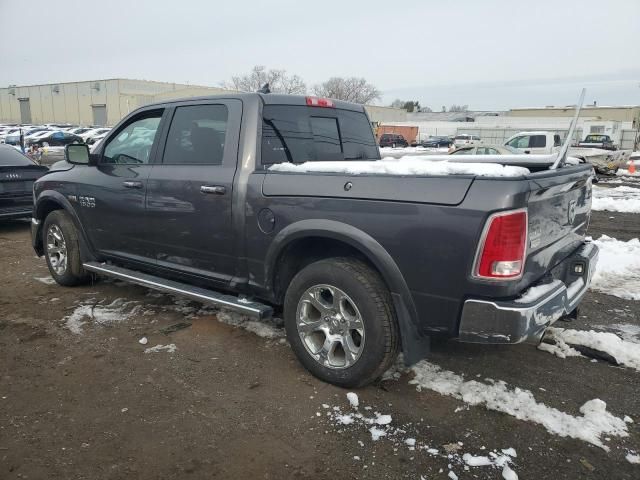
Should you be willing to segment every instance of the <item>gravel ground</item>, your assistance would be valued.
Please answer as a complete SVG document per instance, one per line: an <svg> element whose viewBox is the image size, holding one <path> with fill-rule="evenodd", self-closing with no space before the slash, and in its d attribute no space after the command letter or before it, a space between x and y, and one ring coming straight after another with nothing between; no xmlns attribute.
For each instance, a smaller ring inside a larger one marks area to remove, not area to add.
<svg viewBox="0 0 640 480"><path fill-rule="evenodd" d="M630 451L640 451L639 423L628 423L629 436L606 439L610 452L579 440L549 434L542 426L409 385L412 373L359 390L360 408L391 415L393 426L404 430L397 437L373 441L367 425L337 425L327 414L334 406L348 412L347 391L319 382L301 367L275 328L266 331L276 338L263 338L245 329L217 321L215 311L119 282L100 281L93 285L70 289L50 284L44 260L36 258L29 244L29 222L0 223L2 282L0 302L0 478L62 479L255 478L269 479L296 478L446 479L450 469L460 478L500 479L502 470L491 467L464 468L458 457L466 452L484 456L488 450L513 448L518 452L512 466L521 479L640 479L640 467L624 459ZM574 416L586 401L597 398L607 402L607 410L621 418L627 414L640 423L640 376L637 371L586 358L559 358L530 346L482 346L447 342L435 343L429 361L468 379L489 377L532 392L537 401ZM614 329L616 324L640 325L640 303L591 292L584 299L578 319L562 327ZM640 235L638 215L594 212L590 233L595 239L604 234L624 240ZM411 449L400 440L408 436L439 450L437 455ZM147 347L175 344L176 352L143 353ZM168 334L162 328L187 321L191 325ZM81 308L90 315L83 320L77 315ZM143 336L148 338L148 345L138 343Z"/></svg>

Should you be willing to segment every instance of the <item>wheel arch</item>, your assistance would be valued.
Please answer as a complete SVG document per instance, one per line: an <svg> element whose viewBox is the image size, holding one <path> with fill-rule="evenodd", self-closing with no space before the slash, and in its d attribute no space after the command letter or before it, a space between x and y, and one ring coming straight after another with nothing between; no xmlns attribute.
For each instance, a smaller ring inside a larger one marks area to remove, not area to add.
<svg viewBox="0 0 640 480"><path fill-rule="evenodd" d="M35 222L31 225L35 230L32 236L34 250L40 256L44 253L42 241L42 229L46 218L52 211L59 210L63 210L69 214L75 227L79 233L80 251L82 261L89 261L96 258L91 252L85 231L73 207L70 202L65 196L58 192L49 190L44 190L38 197L33 209Z"/></svg>
<svg viewBox="0 0 640 480"><path fill-rule="evenodd" d="M273 293L273 301L281 305L286 288L295 274L302 268L314 261L335 256L353 255L362 259L378 272L391 293L399 326L402 346L406 363L414 363L424 357L429 348L429 337L420 332L418 315L410 291L398 266L383 246L367 233L353 226L333 220L302 220L288 226L277 234L268 251L265 262L265 277L267 290Z"/></svg>

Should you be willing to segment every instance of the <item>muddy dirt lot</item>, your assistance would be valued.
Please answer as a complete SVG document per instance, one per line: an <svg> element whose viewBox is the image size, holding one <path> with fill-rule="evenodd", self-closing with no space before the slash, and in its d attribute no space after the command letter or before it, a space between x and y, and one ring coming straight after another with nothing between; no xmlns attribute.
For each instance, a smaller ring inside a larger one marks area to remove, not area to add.
<svg viewBox="0 0 640 480"><path fill-rule="evenodd" d="M636 370L585 357L560 358L530 346L482 346L443 342L435 343L428 362L452 373L452 383L463 376L466 387L477 381L498 393L508 391L524 398L522 411L496 411L481 404L410 384L413 372L396 372L396 376L359 391L359 418L343 390L316 380L298 364L277 325L258 326L231 315L217 315L213 309L117 282L101 281L86 287L70 289L51 284L44 260L36 258L30 247L28 221L0 224L2 281L0 293L0 479L89 479L229 478L238 479L327 478L500 479L504 472L496 458L507 458L520 479L640 479L640 467L625 458L640 451L640 374ZM602 399L612 416L626 419L626 433L601 434L602 446L548 431L540 422L517 419L536 415L537 408L570 422L581 420L580 406L593 399ZM640 302L589 292L583 303L578 320L560 327L616 331L620 324L640 326ZM638 215L594 212L591 233L595 239L604 234L624 240L640 235ZM488 458L493 465L469 466L463 459L464 454ZM374 441L378 429L385 435Z"/></svg>

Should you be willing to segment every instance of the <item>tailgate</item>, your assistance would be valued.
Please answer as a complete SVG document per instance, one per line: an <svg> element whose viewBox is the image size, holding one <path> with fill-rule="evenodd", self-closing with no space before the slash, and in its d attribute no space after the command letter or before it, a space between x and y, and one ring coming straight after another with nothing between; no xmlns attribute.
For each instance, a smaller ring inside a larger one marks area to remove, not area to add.
<svg viewBox="0 0 640 480"><path fill-rule="evenodd" d="M536 277L541 277L573 252L584 241L590 218L592 190L591 166L576 166L529 175L528 180L531 191L528 203L529 225L526 271Z"/></svg>

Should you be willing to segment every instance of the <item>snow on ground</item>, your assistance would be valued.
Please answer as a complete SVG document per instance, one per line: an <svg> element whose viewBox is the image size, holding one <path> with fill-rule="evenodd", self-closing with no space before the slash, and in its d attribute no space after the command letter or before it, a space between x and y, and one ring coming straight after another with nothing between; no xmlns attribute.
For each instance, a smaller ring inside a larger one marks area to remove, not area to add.
<svg viewBox="0 0 640 480"><path fill-rule="evenodd" d="M594 186L592 192L593 192L592 209L596 211L605 211L631 213L640 213L640 188L636 188L627 186L622 186L610 188Z"/></svg>
<svg viewBox="0 0 640 480"><path fill-rule="evenodd" d="M563 342L559 341L554 344L544 342L539 344L537 348L542 351L546 351L547 352L555 355L560 358L573 357L578 357L583 355L580 352Z"/></svg>
<svg viewBox="0 0 640 480"><path fill-rule="evenodd" d="M52 285L56 283L54 279L50 276L45 276L47 277L34 277L34 279L40 282L48 285Z"/></svg>
<svg viewBox="0 0 640 480"><path fill-rule="evenodd" d="M587 347L608 354L616 360L618 364L633 368L640 371L640 344L623 340L614 333L606 332L587 331L549 327L545 334L545 339L553 340L561 351L568 349L578 353L575 349L571 348L572 345ZM556 351L547 350L560 356ZM540 350L546 350L544 347Z"/></svg>
<svg viewBox="0 0 640 480"><path fill-rule="evenodd" d="M165 345L159 344L153 347L147 348L144 351L145 354L152 353L157 353L165 351L169 353L174 353L177 349L176 345L172 343L173 344L169 344Z"/></svg>
<svg viewBox="0 0 640 480"><path fill-rule="evenodd" d="M620 241L602 234L599 239L593 242L600 248L598 263L591 284L591 289L629 300L640 300L640 241L637 237L626 242Z"/></svg>
<svg viewBox="0 0 640 480"><path fill-rule="evenodd" d="M606 331L609 330L613 331L621 338L625 341L635 343L640 343L640 325L628 323L615 323L617 324L603 325L596 325L595 327Z"/></svg>
<svg viewBox="0 0 640 480"><path fill-rule="evenodd" d="M232 311L221 310L216 313L216 317L223 323L242 328L255 334L261 337L270 339L283 338L285 334L283 328L279 326L277 320L266 320L258 321Z"/></svg>
<svg viewBox="0 0 640 480"><path fill-rule="evenodd" d="M81 304L77 305L72 313L64 319L66 327L76 334L82 333L83 326L90 322L103 325L126 321L136 316L149 315L154 315L161 311L172 311L184 315L185 319L191 319L206 315L215 315L220 322L244 329L264 338L271 339L281 339L285 335L280 320L276 319L260 321L254 320L246 316L227 310L220 310L181 298L177 298L155 292L149 292L146 296L157 299L170 299L170 303L166 305L136 301L127 301L123 298L119 298L108 304L90 299Z"/></svg>
<svg viewBox="0 0 640 480"><path fill-rule="evenodd" d="M636 170L633 174L629 173L628 169L624 169L620 168L615 174L619 177L627 177L635 179L635 177L640 177L640 162L636 160L635 162Z"/></svg>
<svg viewBox="0 0 640 480"><path fill-rule="evenodd" d="M634 464L640 464L640 455L629 453L625 457L628 462Z"/></svg>
<svg viewBox="0 0 640 480"><path fill-rule="evenodd" d="M489 409L512 415L518 419L537 423L545 427L551 434L579 439L597 446L608 452L609 448L601 440L602 435L624 437L628 436L627 426L623 419L617 417L606 411L606 403L598 399L590 400L580 407L581 416L573 416L538 402L530 391L515 387L511 389L505 382L489 380L490 384L473 380L465 381L463 376L442 369L438 366L423 360L411 368L416 377L408 382L415 385L418 390L429 389L444 395L451 396L471 405L482 405Z"/></svg>
<svg viewBox="0 0 640 480"><path fill-rule="evenodd" d="M393 425L391 415L380 413L370 406L364 406L363 413L359 410L361 403L354 392L348 392L347 397L349 404L344 411L342 406L330 406L326 404L321 404L325 412L324 416L339 432L355 430L366 430L371 436L371 441L375 442L390 443L394 450L406 449L414 455L426 455L446 460L449 466L449 473L455 474L454 469L467 470L476 467L490 467L503 471L512 472L508 478L517 480L517 476L509 466L517 456L515 448L495 449L488 451L483 447L483 452L480 456L469 453L461 453L464 446L463 442L456 442L444 445L442 450L433 447L428 441L409 434L406 430L412 428L411 424L403 424L400 428ZM366 462L365 453L357 457ZM360 446L364 447L365 443L359 442ZM315 417L324 417L321 413Z"/></svg>
<svg viewBox="0 0 640 480"><path fill-rule="evenodd" d="M397 159L388 157L378 161L351 161L347 162L331 161L321 161L307 162L300 164L284 163L272 165L268 170L279 172L304 173L314 172L325 173L340 173L350 175L375 174L390 175L449 175L464 174L497 177L516 177L530 174L527 168L512 166L505 166L497 164L463 163L450 163L442 160L434 161L427 155L416 155L414 156L405 156Z"/></svg>
<svg viewBox="0 0 640 480"><path fill-rule="evenodd" d="M104 304L104 300L99 303L89 299L86 303L78 305L70 315L64 318L65 326L75 334L81 334L83 326L90 321L97 324L103 325L107 325L128 320L133 316L142 314L143 308L139 301L128 301L123 298L119 298L108 304Z"/></svg>

